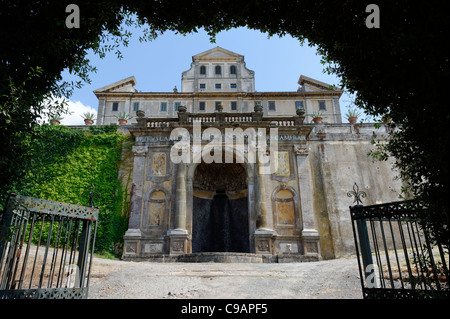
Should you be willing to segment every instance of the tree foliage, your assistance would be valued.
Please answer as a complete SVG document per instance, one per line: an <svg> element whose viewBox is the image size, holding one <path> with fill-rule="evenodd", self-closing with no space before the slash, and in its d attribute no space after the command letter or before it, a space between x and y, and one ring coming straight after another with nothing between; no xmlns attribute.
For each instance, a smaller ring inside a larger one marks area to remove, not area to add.
<svg viewBox="0 0 450 319"><path fill-rule="evenodd" d="M65 102L59 102L61 97L69 97L74 88L79 87L84 82L89 82L89 74L95 70L86 57L88 48L101 55L116 49L120 43L126 42L129 35L121 28L121 23L127 19L127 14L121 10L120 4L113 1L77 1L82 10L83 27L78 29L66 28L65 19L67 15L65 9L69 2L51 0L37 1L2 1L0 3L0 38L1 42L0 57L0 193L8 188L9 181L19 178L22 172L17 165L24 160L26 137L40 132L32 129L43 115L65 113ZM79 82L63 82L61 72L66 69L80 78ZM105 41L112 38L116 41Z"/></svg>
<svg viewBox="0 0 450 319"><path fill-rule="evenodd" d="M40 134L27 140L26 159L22 164L23 178L15 181L11 186L11 191L23 195L37 198L86 206L90 205L89 200L89 193L91 185L95 186L94 206L99 207L99 221L96 240L96 251L114 253L117 244L122 242L122 238L128 224L127 205L127 196L121 181L118 176L118 172L121 161L122 146L125 139L124 135L111 130L109 126L87 130L78 130L60 126L44 125L33 128Z"/></svg>
<svg viewBox="0 0 450 319"><path fill-rule="evenodd" d="M181 2L177 0L132 0L125 2L111 0L77 1L81 14L80 29L67 29L64 24L66 3L62 1L44 1L30 2L21 0L3 3L0 15L0 32L2 43L0 62L0 125L1 169L11 164L9 150L14 147L14 140L24 129L17 116L23 112L29 115L25 122L31 125L41 109L38 105L49 92L66 92L67 87L59 85L61 71L66 68L80 75L83 81L91 70L86 59L86 50L91 49L100 54L115 47L102 46L103 40L111 36L125 43L128 35L120 30L121 23L128 20L130 12L137 16L137 22L147 26L144 37L152 39L168 29L184 33L195 32L202 27L212 36L221 31L243 26L281 36L288 34L302 42L306 39L323 55L327 70L341 77L343 86L356 96L356 105L363 108L368 115L388 115L403 129L396 133L383 151L396 158L396 163L415 197L431 205L436 212L443 212L448 226L449 190L449 114L444 89L449 82L448 35L450 17L444 1L425 3L405 0L393 1L376 1L380 11L380 28L366 28L366 8L372 1L351 0L341 1L322 1L300 0L293 1L265 0L234 1L228 0L194 0ZM20 88L21 98L17 97L11 88ZM38 68L42 71L38 77L31 76ZM2 177L0 184L9 179Z"/></svg>

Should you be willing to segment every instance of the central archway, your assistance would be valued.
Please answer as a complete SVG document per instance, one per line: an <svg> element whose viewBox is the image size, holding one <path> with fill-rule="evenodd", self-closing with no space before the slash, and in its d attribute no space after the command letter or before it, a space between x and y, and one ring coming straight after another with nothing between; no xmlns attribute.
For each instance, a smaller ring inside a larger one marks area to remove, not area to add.
<svg viewBox="0 0 450 319"><path fill-rule="evenodd" d="M192 252L241 252L246 253L250 252L249 231L248 191L246 170L241 164L235 163L213 163L207 164L203 162L196 167L193 180L193 201L192 224Z"/></svg>

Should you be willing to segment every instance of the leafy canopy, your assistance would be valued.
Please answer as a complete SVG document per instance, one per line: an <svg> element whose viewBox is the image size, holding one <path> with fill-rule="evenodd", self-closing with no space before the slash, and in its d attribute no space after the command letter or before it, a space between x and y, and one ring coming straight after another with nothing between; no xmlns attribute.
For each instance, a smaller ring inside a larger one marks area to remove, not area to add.
<svg viewBox="0 0 450 319"><path fill-rule="evenodd" d="M88 74L94 70L86 58L86 51L91 48L100 55L117 48L118 43L126 44L130 35L121 28L122 22L131 23L130 14L135 14L138 19L133 22L147 27L141 38L152 39L169 29L183 33L195 32L202 27L212 36L221 31L243 26L281 36L289 34L303 43L306 38L311 45L317 46L327 70L341 77L343 87L356 96L355 103L369 115L377 116L388 115L402 128L380 152L394 156L403 178L414 196L426 202L445 215L448 223L449 191L449 113L443 89L449 81L448 34L450 17L444 1L436 1L431 4L405 0L393 1L376 1L380 11L380 28L367 28L365 22L368 15L366 8L372 1L351 0L341 1L322 1L300 0L293 1L265 0L234 1L228 0L194 0L181 2L177 0L130 0L125 2L110 0L91 0L77 1L81 14L80 29L68 29L65 25L65 8L70 2L49 0L32 2L20 0L2 3L0 15L0 36L3 44L0 53L0 184L5 184L14 174L14 159L22 153L19 142L25 132L29 132L43 110L42 101L50 95L67 95L73 87L81 83L59 84L61 71L68 69L78 75L82 81L88 81ZM62 111L56 105L54 111Z"/></svg>

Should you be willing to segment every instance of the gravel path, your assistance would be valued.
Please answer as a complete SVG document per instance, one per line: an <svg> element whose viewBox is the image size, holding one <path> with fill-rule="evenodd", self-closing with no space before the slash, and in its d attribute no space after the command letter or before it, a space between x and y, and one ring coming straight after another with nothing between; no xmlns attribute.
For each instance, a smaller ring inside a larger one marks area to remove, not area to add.
<svg viewBox="0 0 450 319"><path fill-rule="evenodd" d="M362 295L357 262L354 258L339 259L315 262L295 263L173 263L133 262L106 260L94 258L91 276L89 294L89 299L172 299L176 298L211 299L328 299L361 299Z"/></svg>

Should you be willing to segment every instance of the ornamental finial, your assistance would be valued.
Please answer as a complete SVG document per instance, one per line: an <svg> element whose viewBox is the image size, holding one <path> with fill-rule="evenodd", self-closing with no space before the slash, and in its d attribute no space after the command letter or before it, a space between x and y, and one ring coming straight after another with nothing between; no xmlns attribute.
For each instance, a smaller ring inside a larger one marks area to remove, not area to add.
<svg viewBox="0 0 450 319"><path fill-rule="evenodd" d="M359 191L359 187L355 182L353 186L353 191L351 191L347 192L347 196L350 197L354 196L355 197L354 202L357 205L362 205L362 204L361 198L364 198L368 195L363 191Z"/></svg>

